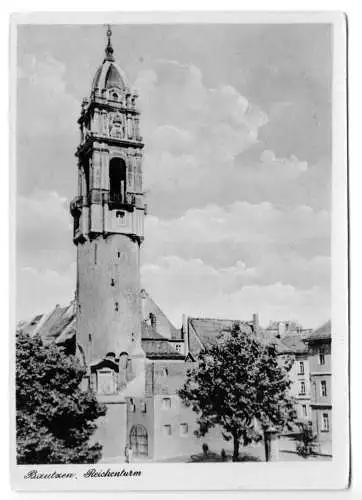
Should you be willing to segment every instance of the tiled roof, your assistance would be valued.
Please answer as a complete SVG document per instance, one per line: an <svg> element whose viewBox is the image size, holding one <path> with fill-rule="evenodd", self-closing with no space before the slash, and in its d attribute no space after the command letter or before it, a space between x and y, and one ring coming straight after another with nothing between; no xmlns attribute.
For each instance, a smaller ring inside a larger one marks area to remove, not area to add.
<svg viewBox="0 0 362 500"><path fill-rule="evenodd" d="M226 319L204 318L189 318L189 322L191 334L196 337L198 344L190 342L194 347L189 349L195 354L203 347L214 344L218 335L225 331L229 331L235 323L239 324L242 332L249 333L253 330L249 322L245 322ZM307 351L307 346L303 341L301 335L293 334L287 334L284 338L279 338L274 331L266 329L259 328L255 335L260 342L265 345L274 344L278 352L282 354L302 353Z"/></svg>
<svg viewBox="0 0 362 500"><path fill-rule="evenodd" d="M249 333L251 332L251 327L245 322L237 321L226 319L204 318L189 318L189 322L190 322L193 329L199 340L204 347L216 343L217 336L226 331L230 331L235 323L238 323L242 332Z"/></svg>
<svg viewBox="0 0 362 500"><path fill-rule="evenodd" d="M328 320L328 321L312 332L307 338L308 342L312 342L320 340L330 340L331 338L331 328L332 328L331 324L331 320Z"/></svg>
<svg viewBox="0 0 362 500"><path fill-rule="evenodd" d="M172 344L169 343L167 339L142 339L142 348L145 353L147 358L152 359L184 359L184 355L178 352L173 348Z"/></svg>
<svg viewBox="0 0 362 500"><path fill-rule="evenodd" d="M144 321L142 321L141 328L142 341L143 340L164 339L165 341L165 338L156 331L152 326L148 324Z"/></svg>
<svg viewBox="0 0 362 500"><path fill-rule="evenodd" d="M47 315L38 315L28 322L21 326L22 330L30 335L39 334L45 342L53 341L61 345L75 338L76 332L76 305L74 299L68 306L62 307L58 305ZM156 331L156 329L144 321L141 322L142 347L147 357L151 359L184 359L184 355L176 351L173 343ZM162 315L162 322L167 322L172 335L172 339L180 338L180 334L160 309L148 295L148 300L152 301L152 307L156 310L158 315Z"/></svg>
<svg viewBox="0 0 362 500"><path fill-rule="evenodd" d="M175 327L155 301L150 296L145 290L142 290L143 300L147 301L145 308L148 312L152 312L156 318L156 328L163 337L168 338L176 339L180 339L181 335L180 331ZM145 320L148 318L144 318Z"/></svg>
<svg viewBox="0 0 362 500"><path fill-rule="evenodd" d="M306 344L302 339L300 335L296 334L292 335L287 335L281 339L281 343L286 346L287 349L292 353L302 353L307 352L308 349Z"/></svg>

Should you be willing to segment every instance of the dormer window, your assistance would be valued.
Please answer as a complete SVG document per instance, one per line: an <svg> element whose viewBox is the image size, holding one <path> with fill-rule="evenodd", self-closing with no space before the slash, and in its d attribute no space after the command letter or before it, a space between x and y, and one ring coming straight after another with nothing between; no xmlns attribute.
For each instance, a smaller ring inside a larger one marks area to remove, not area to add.
<svg viewBox="0 0 362 500"><path fill-rule="evenodd" d="M113 92L112 97L114 100L118 100L118 94L115 92Z"/></svg>

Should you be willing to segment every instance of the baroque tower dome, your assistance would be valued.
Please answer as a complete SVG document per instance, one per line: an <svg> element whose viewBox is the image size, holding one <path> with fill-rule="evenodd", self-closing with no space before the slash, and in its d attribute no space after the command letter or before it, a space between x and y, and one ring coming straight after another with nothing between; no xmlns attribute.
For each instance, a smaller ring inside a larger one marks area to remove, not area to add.
<svg viewBox="0 0 362 500"><path fill-rule="evenodd" d="M122 91L127 91L129 87L128 81L126 75L115 61L113 54L113 48L111 42L111 36L112 32L109 28L107 31L108 42L105 51L106 55L101 66L98 69L92 83L92 92L96 90L103 90L111 88L117 88Z"/></svg>

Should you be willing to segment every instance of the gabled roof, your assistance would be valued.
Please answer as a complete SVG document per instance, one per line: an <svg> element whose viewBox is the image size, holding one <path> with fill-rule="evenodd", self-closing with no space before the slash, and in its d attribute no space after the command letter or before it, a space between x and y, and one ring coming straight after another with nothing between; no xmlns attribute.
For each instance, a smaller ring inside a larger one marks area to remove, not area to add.
<svg viewBox="0 0 362 500"><path fill-rule="evenodd" d="M154 312L157 317L156 329L145 321L142 321L141 326L142 348L149 359L184 359L184 355L175 350L174 342L169 342L169 340L177 340L184 342L180 337L180 332L176 329L163 312L147 293L148 307ZM63 307L58 305L49 313L45 315L38 315L29 321L20 326L23 332L33 336L39 334L45 342L55 341L57 344L62 345L69 341L74 339L76 335L76 303L74 299L69 305ZM166 331L170 337L169 339L157 332L157 325L161 325L162 321L162 331Z"/></svg>
<svg viewBox="0 0 362 500"><path fill-rule="evenodd" d="M214 344L217 342L217 338L222 332L230 331L235 323L239 324L241 331L247 333L251 333L251 328L249 324L245 322L231 320L227 319L205 318L193 318L188 318L189 326L189 333L194 336L200 348L209 346ZM192 347L192 343L189 339L190 350L193 355L198 353Z"/></svg>
<svg viewBox="0 0 362 500"><path fill-rule="evenodd" d="M152 298L147 292L146 290L142 290L141 293L143 304L144 315L145 315L144 319L147 323L148 317L146 316L152 313L156 318L156 326L155 330L165 338L180 339L181 335L180 331L176 328L159 306Z"/></svg>
<svg viewBox="0 0 362 500"><path fill-rule="evenodd" d="M328 320L328 321L319 327L310 334L307 338L308 342L313 342L321 340L331 340L331 328L332 330L331 320Z"/></svg>
<svg viewBox="0 0 362 500"><path fill-rule="evenodd" d="M190 339L189 340L190 352L195 356L204 347L215 343L218 335L226 331L230 331L235 323L239 324L241 332L252 333L252 328L250 322L246 322L242 321L225 319L205 318L193 318L188 318ZM255 333L256 338L264 345L274 344L277 350L281 354L285 354L302 353L307 352L307 347L301 335L295 334L288 334L281 338L271 330L259 328Z"/></svg>

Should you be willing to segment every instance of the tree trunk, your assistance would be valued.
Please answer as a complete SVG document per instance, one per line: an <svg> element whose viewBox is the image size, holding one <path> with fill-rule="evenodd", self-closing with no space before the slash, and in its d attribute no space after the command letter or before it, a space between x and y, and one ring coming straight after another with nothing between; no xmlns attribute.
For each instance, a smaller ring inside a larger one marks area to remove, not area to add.
<svg viewBox="0 0 362 500"><path fill-rule="evenodd" d="M264 440L265 454L265 458L266 462L268 462L270 458L270 446L268 433L264 431Z"/></svg>
<svg viewBox="0 0 362 500"><path fill-rule="evenodd" d="M238 438L235 436L233 436L233 456L232 460L233 462L237 462L239 457L239 438Z"/></svg>

